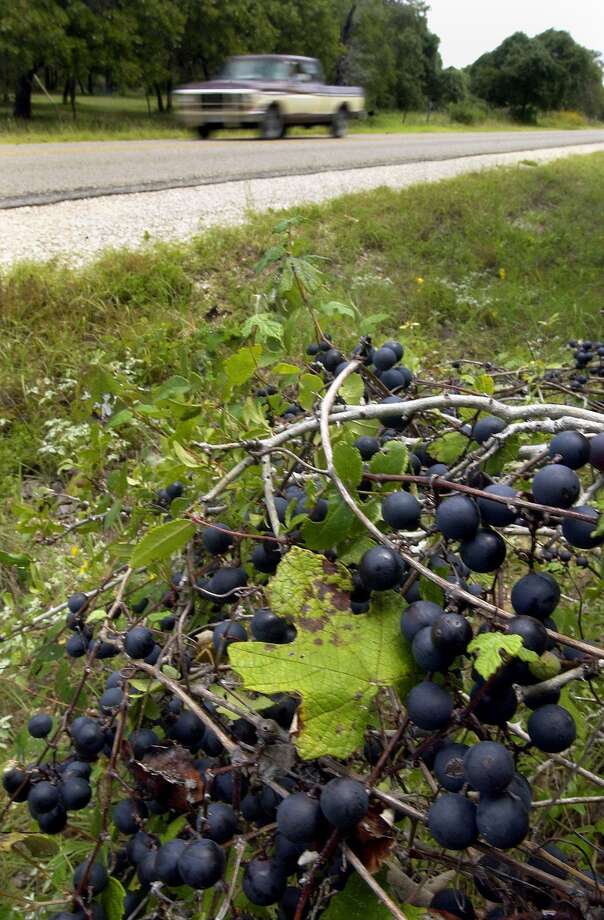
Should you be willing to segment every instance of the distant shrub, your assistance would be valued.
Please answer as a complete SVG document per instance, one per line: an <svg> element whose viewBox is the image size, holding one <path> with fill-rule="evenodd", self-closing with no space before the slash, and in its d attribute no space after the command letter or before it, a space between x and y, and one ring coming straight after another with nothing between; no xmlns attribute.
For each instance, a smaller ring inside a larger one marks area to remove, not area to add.
<svg viewBox="0 0 604 920"><path fill-rule="evenodd" d="M461 101L450 105L448 110L451 121L458 123L470 125L484 122L487 116L486 109L479 102L473 101Z"/></svg>
<svg viewBox="0 0 604 920"><path fill-rule="evenodd" d="M581 128L586 127L589 123L588 118L581 112L574 110L561 110L549 113L545 116L540 121L552 127L569 128Z"/></svg>

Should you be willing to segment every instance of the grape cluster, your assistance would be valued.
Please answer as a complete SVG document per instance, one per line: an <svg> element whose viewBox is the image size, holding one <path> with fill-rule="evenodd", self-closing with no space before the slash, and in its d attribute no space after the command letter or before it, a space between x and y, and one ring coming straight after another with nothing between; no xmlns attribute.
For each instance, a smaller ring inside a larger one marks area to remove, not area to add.
<svg viewBox="0 0 604 920"><path fill-rule="evenodd" d="M228 690L234 687L228 661L234 644L253 641L271 647L295 643L301 626L292 600L291 620L272 611L265 589L291 545L304 545L306 527L323 525L342 504L309 462L294 463L269 503L258 496L248 499L243 524L225 506L218 519L199 524L187 563L153 591L139 591L101 607L102 592L78 592L67 599L65 654L103 678L84 706L77 698L59 725L45 711L32 716L27 729L42 747L36 763L14 765L3 774L3 787L14 802L25 804L41 832L58 835L96 802L104 823L100 842L74 871L67 907L53 918L104 918L103 895L112 877L126 889L123 916L150 917L161 898L195 904L198 892L214 889L218 898L235 897L229 916L244 919L246 906L277 907L279 920L320 915L351 874L347 848L365 858L377 838L388 854L406 813L403 800L389 812L380 792L396 788L396 777L403 768L418 769L428 778L429 806L420 814L432 852L469 850L478 841L494 849L477 863L473 876L476 894L496 904L515 905L518 895L540 906L551 903L545 885L513 874L504 852L531 842L533 790L520 768L525 754L557 755L571 747L578 731L572 713L560 703L562 684L542 686L544 679L589 661L589 647L558 634L555 617L562 595L560 570L547 570L553 559L562 571L601 545L600 514L591 494L581 499L587 484L604 471L604 435L564 429L524 468L516 458L510 475L489 472L481 458L506 442L507 421L493 414L449 415L466 446L446 465L438 459L439 426L406 414L406 398L417 383L402 362L404 345L392 340L377 348L364 339L348 360L327 335L305 351L327 384L347 371L362 374L366 402L388 407L372 434L356 434L350 441L362 464L356 491L360 505L374 494L373 516L383 536L346 561L351 589L338 600L338 610L371 618L372 604L389 592L400 606L400 643L415 668L413 684L399 699L394 692L367 734L364 748L347 761L301 761L292 748L302 717L297 695L274 695L268 703L250 696L233 710L215 691L226 673ZM463 890L446 889L436 894L431 906L454 916L475 917L473 902ZM189 483L177 481L158 489L151 500L152 513L169 520L174 502L187 496ZM392 440L410 448L401 474L375 474L374 458L385 457ZM487 674L474 657L485 638L509 639ZM577 368L602 366L604 346L583 342L576 350ZM275 423L290 426L303 411L290 391ZM525 717L528 741L517 742L507 723ZM149 700L137 685L142 678L151 681L165 673ZM267 769L265 752L281 745L287 753ZM528 863L556 877L553 866L536 854ZM275 513L285 536L273 537L270 511ZM266 386L253 395L263 404L276 393ZM339 559L336 547L321 551L326 564ZM197 703L192 680L201 680L206 691ZM119 658L114 671L104 661Z"/></svg>

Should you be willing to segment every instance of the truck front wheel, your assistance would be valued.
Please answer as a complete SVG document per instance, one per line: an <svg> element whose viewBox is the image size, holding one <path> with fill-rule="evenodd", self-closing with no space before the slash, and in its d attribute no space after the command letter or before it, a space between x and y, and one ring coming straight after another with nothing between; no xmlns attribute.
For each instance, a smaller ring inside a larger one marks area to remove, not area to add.
<svg viewBox="0 0 604 920"><path fill-rule="evenodd" d="M276 105L271 105L266 111L263 118L260 129L260 137L265 140L272 140L282 138L285 134L286 128L281 113Z"/></svg>
<svg viewBox="0 0 604 920"><path fill-rule="evenodd" d="M346 107L342 105L332 117L330 128L331 135L335 138L341 138L345 136L347 132L348 120L348 113Z"/></svg>
<svg viewBox="0 0 604 920"><path fill-rule="evenodd" d="M209 139L212 130L208 124L198 125L197 132L200 139Z"/></svg>

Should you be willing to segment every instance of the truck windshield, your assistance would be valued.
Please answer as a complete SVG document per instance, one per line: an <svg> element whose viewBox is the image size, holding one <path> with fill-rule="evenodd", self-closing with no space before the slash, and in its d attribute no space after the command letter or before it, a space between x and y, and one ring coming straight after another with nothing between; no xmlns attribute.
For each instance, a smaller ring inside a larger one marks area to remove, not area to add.
<svg viewBox="0 0 604 920"><path fill-rule="evenodd" d="M242 80L263 80L272 81L287 80L291 68L290 61L256 57L231 58L225 65L220 75L221 79Z"/></svg>

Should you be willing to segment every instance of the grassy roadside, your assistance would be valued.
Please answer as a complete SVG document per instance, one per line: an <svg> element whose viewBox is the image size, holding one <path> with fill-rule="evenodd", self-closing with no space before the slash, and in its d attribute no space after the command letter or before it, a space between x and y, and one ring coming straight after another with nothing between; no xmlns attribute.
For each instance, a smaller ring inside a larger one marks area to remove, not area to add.
<svg viewBox="0 0 604 920"><path fill-rule="evenodd" d="M568 336L601 336L604 295L604 236L600 216L604 210L604 155L597 154L538 167L522 165L395 192L385 189L339 198L327 204L291 210L307 219L298 230L300 250L320 254L331 299L354 302L363 314L384 313L383 333L405 329L405 337L445 358L457 356L547 355L548 349L559 349ZM84 268L73 270L57 264L23 264L0 276L0 477L9 493L22 474L54 474L58 458L44 448L49 425L60 425L71 416L77 419L78 382L93 362L128 369L142 385L199 368L210 360L219 360L224 345L239 337L242 319L253 310L254 295L263 285L252 266L271 243L275 214L254 216L245 227L213 230L184 245L160 245L136 252L116 250ZM332 331L346 341L346 320L338 320Z"/></svg>
<svg viewBox="0 0 604 920"><path fill-rule="evenodd" d="M69 105L63 105L61 96L52 96L52 101L40 94L35 94L33 104L33 117L30 123L20 124L12 117L10 107L0 105L0 143L22 143L64 141L168 139L190 139L193 135L178 123L171 114L157 112L154 108L148 109L146 100L139 96L115 96L79 97L77 101L77 118L75 122ZM527 126L515 123L503 116L488 118L482 122L470 125L453 122L446 112L436 112L428 115L424 112L382 112L350 126L351 133L416 133L511 130L516 131L543 129L577 129L594 126L577 112L555 112L542 117L538 125ZM292 136L320 135L326 133L324 128L295 128L290 131ZM215 137L252 136L252 131L219 131Z"/></svg>

